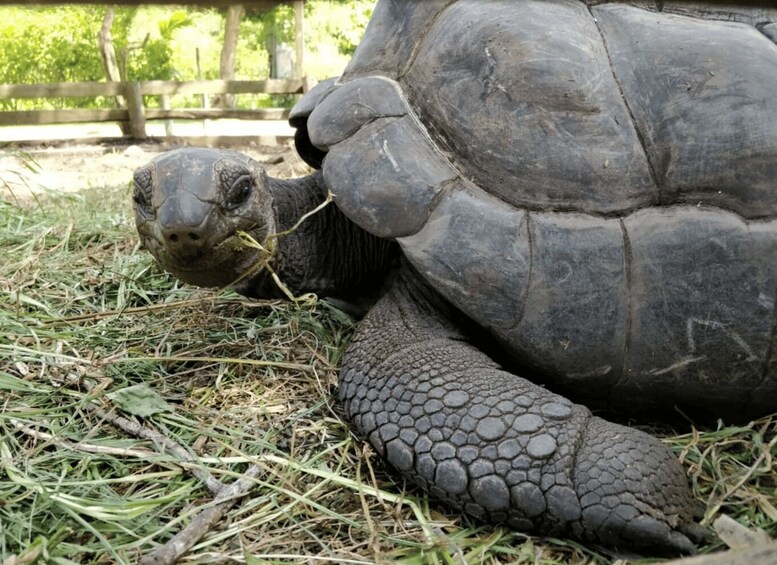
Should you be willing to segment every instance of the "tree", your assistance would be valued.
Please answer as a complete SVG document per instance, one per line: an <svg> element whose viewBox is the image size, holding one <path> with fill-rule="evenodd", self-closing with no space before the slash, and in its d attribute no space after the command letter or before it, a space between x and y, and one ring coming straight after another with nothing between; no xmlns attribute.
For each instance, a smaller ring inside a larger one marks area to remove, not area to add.
<svg viewBox="0 0 777 565"><path fill-rule="evenodd" d="M115 14L114 8L109 6L103 19L101 27L97 35L98 43L106 75L107 81L121 82L122 78L112 37L111 30ZM115 101L118 108L127 108L127 103L125 97L121 95L116 95ZM120 127L124 135L129 134L129 123L125 122L121 122Z"/></svg>
<svg viewBox="0 0 777 565"><path fill-rule="evenodd" d="M244 8L242 4L235 4L228 7L226 15L224 41L221 53L219 75L222 80L234 80L235 76L236 53L239 33L240 21L244 13ZM221 98L221 106L227 108L235 108L235 95L227 94Z"/></svg>

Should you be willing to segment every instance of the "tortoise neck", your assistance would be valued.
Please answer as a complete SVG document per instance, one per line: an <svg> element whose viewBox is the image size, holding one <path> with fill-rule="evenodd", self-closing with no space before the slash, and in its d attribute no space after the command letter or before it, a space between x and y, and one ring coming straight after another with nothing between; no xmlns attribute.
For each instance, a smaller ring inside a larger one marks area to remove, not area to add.
<svg viewBox="0 0 777 565"><path fill-rule="evenodd" d="M328 194L321 172L317 171L310 176L289 180L269 178L269 188L273 199L276 233L289 232L278 238L276 253L272 266L288 289L296 295L312 292L320 296L339 299L358 304L376 299L395 258L398 254L394 243L371 235L352 222L332 203L310 214L300 224L300 219L324 203ZM270 276L262 274L250 282L255 294L281 296L281 292Z"/></svg>

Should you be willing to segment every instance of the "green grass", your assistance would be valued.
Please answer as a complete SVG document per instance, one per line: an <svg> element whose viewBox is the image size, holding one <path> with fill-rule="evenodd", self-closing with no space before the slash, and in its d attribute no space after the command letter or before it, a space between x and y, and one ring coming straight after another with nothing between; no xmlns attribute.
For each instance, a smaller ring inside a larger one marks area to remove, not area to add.
<svg viewBox="0 0 777 565"><path fill-rule="evenodd" d="M114 187L71 195L49 195L27 203L0 203L0 237L4 260L0 264L0 555L10 563L135 563L191 523L202 509L213 507L213 480L227 485L256 464L255 487L226 512L182 559L190 563L277 563L318 559L320 563L609 563L612 556L570 542L530 537L504 529L478 525L434 505L423 494L402 484L366 445L353 436L336 403L337 365L353 326L330 307L257 301L182 286L157 268L137 244L131 220L129 188ZM698 498L706 509L706 524L723 512L746 526L777 534L777 471L777 417L750 424L664 438L685 463ZM127 430L120 421L155 431L169 444Z"/></svg>

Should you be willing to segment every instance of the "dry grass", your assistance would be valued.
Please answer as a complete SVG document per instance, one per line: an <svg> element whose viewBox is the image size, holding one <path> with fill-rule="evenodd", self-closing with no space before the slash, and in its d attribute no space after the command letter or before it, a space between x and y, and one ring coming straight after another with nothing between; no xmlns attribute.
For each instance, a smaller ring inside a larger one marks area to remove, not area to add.
<svg viewBox="0 0 777 565"><path fill-rule="evenodd" d="M407 489L350 430L336 403L337 365L351 330L350 321L331 307L249 301L230 293L217 294L184 287L157 269L148 255L138 250L129 212L129 188L120 186L61 196L49 195L26 204L0 203L3 259L0 270L0 554L6 563L134 563L191 524L203 509L214 508L214 494L256 465L253 489L231 507L184 557L182 563L377 563L608 563L612 556L564 541L537 538L472 523L455 514L445 514L417 490ZM777 533L777 471L777 417L748 424L665 438L684 461L709 522L723 512L746 525ZM126 422L159 436L134 433Z"/></svg>

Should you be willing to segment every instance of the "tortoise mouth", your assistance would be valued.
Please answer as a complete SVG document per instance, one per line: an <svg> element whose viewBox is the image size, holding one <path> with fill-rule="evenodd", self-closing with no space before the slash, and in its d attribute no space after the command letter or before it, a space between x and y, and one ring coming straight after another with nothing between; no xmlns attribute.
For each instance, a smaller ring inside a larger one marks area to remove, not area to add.
<svg viewBox="0 0 777 565"><path fill-rule="evenodd" d="M150 235L144 238L143 244L154 257L159 265L184 282L203 287L218 287L230 285L238 280L255 267L263 259L263 254L260 250L249 246L234 232L216 244L209 247L198 254L181 256L175 254L156 238Z"/></svg>

